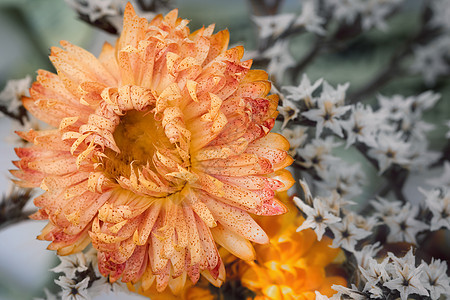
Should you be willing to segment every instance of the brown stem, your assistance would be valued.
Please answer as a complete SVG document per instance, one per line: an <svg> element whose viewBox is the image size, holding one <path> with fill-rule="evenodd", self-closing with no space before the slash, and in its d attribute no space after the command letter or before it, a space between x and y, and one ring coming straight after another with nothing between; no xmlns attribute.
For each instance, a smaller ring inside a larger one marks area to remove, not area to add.
<svg viewBox="0 0 450 300"><path fill-rule="evenodd" d="M396 49L389 60L386 68L381 71L376 75L362 87L358 90L348 95L347 97L349 104L353 104L372 94L380 89L388 83L396 76L407 74L401 66L405 58L409 56L412 52L413 46L419 44L428 42L441 33L438 29L430 28L428 22L430 12L429 9L429 3L425 3L425 6L422 11L421 20L421 26L417 33L405 41L400 48Z"/></svg>
<svg viewBox="0 0 450 300"><path fill-rule="evenodd" d="M26 220L29 220L29 216L33 214L36 211L24 211L26 212L22 212L19 216L18 214L15 218L6 220L5 222L0 223L0 231L3 229L5 229L10 226Z"/></svg>
<svg viewBox="0 0 450 300"><path fill-rule="evenodd" d="M283 1L284 0L274 0L272 4L268 3L267 4L265 0L249 0L250 5L252 12L252 14L258 16L271 15L275 15L278 11ZM270 2L272 1L267 1Z"/></svg>
<svg viewBox="0 0 450 300"><path fill-rule="evenodd" d="M393 78L397 75L402 73L398 68L398 62L393 64L389 64L387 68L386 68L375 76L372 80L367 83L360 89L348 95L347 99L351 99L347 102L350 104L353 104L360 101L369 95L371 95L382 88L385 85Z"/></svg>
<svg viewBox="0 0 450 300"><path fill-rule="evenodd" d="M293 67L291 75L291 81L295 84L298 80L300 75L309 64L321 53L322 53L321 48L323 44L323 39L321 38L317 38L314 44L303 58L297 62L295 66Z"/></svg>
<svg viewBox="0 0 450 300"><path fill-rule="evenodd" d="M12 112L8 111L7 107L0 105L0 112L2 113L6 116L10 118L19 122L20 122L21 125L24 125L24 119L28 119L28 115L26 109L22 106L19 107L17 113Z"/></svg>

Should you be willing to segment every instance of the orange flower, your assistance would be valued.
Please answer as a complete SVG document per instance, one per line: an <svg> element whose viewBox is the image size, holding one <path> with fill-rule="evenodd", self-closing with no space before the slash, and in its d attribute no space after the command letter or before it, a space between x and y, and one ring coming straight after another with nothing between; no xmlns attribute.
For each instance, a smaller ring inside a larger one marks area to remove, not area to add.
<svg viewBox="0 0 450 300"><path fill-rule="evenodd" d="M50 220L38 239L52 241L48 248L64 255L80 251L91 243L98 251L99 271L112 280L136 283L143 292L152 288L162 292L168 285L173 292L181 291L188 277L195 284L201 274L217 286L224 280L225 272L215 241L244 260L253 260L254 251L250 241L263 244L268 242L268 237L250 215L277 215L286 212L286 207L274 197L275 191L286 190L294 183L291 175L284 168L293 162L287 154L289 143L282 136L269 132L275 121L278 96L268 94L270 87L265 71L250 70L251 61L242 61L243 47L237 47L227 50L229 35L226 30L213 34L213 25L190 34L186 20L178 18L176 9L165 16L158 16L149 22L137 16L129 3L125 10L123 31L115 46L106 43L98 58L84 50L65 41L60 42L64 49L52 48L50 58L58 74L40 70L28 97L23 98L23 104L29 112L56 129L37 131L17 132L33 146L15 149L21 160L14 163L20 169L12 171L19 185L25 187L40 187L46 192L34 200L40 210L32 218Z"/></svg>
<svg viewBox="0 0 450 300"><path fill-rule="evenodd" d="M296 232L297 227L304 221L298 214L295 208L290 206L290 212L282 216L274 217L269 220L259 219L261 226L266 229L270 239L270 243L266 245L259 245L255 246L257 262L239 262L239 275L241 279L242 285L256 293L256 299L262 300L301 299L315 299L315 290L319 291L324 295L331 296L336 292L331 289L332 284L346 285L346 280L339 276L327 276L325 269L340 253L340 249L330 248L331 239L325 237L319 242L314 232L310 229Z"/></svg>

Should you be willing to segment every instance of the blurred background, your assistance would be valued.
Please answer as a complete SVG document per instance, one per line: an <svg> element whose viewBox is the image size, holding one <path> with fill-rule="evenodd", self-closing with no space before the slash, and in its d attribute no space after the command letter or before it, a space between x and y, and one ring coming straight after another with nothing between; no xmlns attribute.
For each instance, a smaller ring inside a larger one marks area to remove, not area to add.
<svg viewBox="0 0 450 300"><path fill-rule="evenodd" d="M67 40L90 51L97 56L104 41L114 42L116 36L94 27L79 19L79 15L62 0L0 0L0 91L9 79L18 79L30 75L34 81L37 69L54 70L48 59L50 46L59 46L59 40ZM417 14L419 1L408 1L401 14L389 19L389 31L372 30L361 37L352 40L337 51L330 51L315 60L305 70L311 80L323 78L332 84L350 82L350 92L364 85L386 62L393 49L413 31L418 27L417 19L410 17ZM60 263L54 252L45 250L45 243L35 239L44 225L37 221L23 221L23 222L0 229L0 300L21 299L31 299L35 297L44 297L44 288L57 289L52 280L57 276L48 270ZM179 8L179 16L192 20L189 27L194 30L204 25L216 23L216 31L228 28L231 34L231 45L240 44L245 46L246 50L254 50L257 46L258 29L249 16L257 13L254 9L254 1L231 0L223 1L178 0L171 3L173 7ZM10 186L10 177L8 170L14 168L11 161L17 159L13 151L15 138L13 132L20 125L6 117L0 117L0 191L6 194ZM443 122L450 117L449 101L450 86L448 77L436 82L432 89L442 94L442 98L434 109L425 116L426 120L436 125L436 130L432 131L430 140L432 148L440 149L445 142L441 138L446 130ZM418 94L427 89L420 76L406 76L392 81L380 90L383 94L390 95L397 93L407 96ZM315 38L313 34L304 34L293 39L290 50L294 57L300 57L307 52ZM281 1L280 12L301 12L300 0ZM343 150L341 154L351 160L359 160L359 154L349 153ZM413 177L408 184L413 188L425 178ZM284 78L277 83L298 85ZM374 101L376 93L367 96L370 101ZM375 188L368 186L367 195Z"/></svg>

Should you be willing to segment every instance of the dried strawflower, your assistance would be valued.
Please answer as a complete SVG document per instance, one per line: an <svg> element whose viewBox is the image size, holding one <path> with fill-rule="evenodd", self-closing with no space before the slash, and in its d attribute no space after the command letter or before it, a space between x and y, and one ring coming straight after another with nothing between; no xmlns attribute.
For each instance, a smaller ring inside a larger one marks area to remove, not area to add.
<svg viewBox="0 0 450 300"><path fill-rule="evenodd" d="M325 236L319 242L313 230L307 229L297 233L296 229L305 221L292 205L289 213L266 220L260 219L261 226L266 230L270 238L270 244L255 246L257 262L240 262L239 275L244 286L256 293L255 299L261 300L278 299L316 299L316 291L327 296L332 296L335 292L330 287L335 284L346 285L346 280L341 276L334 274L327 274L326 268L332 269L331 264L343 250L330 248L332 240Z"/></svg>
<svg viewBox="0 0 450 300"><path fill-rule="evenodd" d="M277 215L286 212L286 208L275 196L275 191L287 190L293 183L291 175L284 168L293 162L287 151L290 143L280 135L269 132L275 123L278 96L269 94L270 86L266 72L250 69L251 61L242 61L243 47L227 49L229 38L228 30L213 34L213 25L190 34L186 20L178 18L176 9L165 16L157 16L150 22L136 15L129 3L125 10L123 31L115 46L106 43L98 59L88 52L65 41L60 42L64 49L52 48L50 58L57 71L57 75L41 70L30 91L31 96L23 98L23 103L29 112L56 129L17 133L34 145L16 150L20 160L14 163L20 169L11 171L22 187L42 187L46 192L34 200L40 210L32 218L50 220L38 239L52 241L48 248L64 255L79 252L91 243L98 251L98 266L101 273L112 281L132 282L141 293L155 289L161 293L168 285L174 293L181 292L187 278L196 283L201 273L218 287L225 278L225 271L215 241L242 259L250 260L255 257L251 241L263 244L269 241L268 236L250 215Z"/></svg>

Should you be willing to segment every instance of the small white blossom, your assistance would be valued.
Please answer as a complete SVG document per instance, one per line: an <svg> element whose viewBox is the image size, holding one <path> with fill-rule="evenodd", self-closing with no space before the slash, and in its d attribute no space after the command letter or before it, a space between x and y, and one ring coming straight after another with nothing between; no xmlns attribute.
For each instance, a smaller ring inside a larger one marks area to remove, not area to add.
<svg viewBox="0 0 450 300"><path fill-rule="evenodd" d="M365 144L370 147L376 147L375 134L375 130L381 126L379 126L380 120L377 114L374 114L370 106L365 106L359 102L355 105L351 106L351 112L350 116L347 120L339 122L346 133L347 141L346 148L353 144L357 141Z"/></svg>
<svg viewBox="0 0 450 300"><path fill-rule="evenodd" d="M404 258L399 258L395 256L391 253L388 253L389 257L393 260L393 271L391 275L393 275L392 279L389 280L382 285L392 290L396 290L400 292L400 296L401 300L407 300L409 295L416 294L426 296L430 295L426 289L425 289L421 281L422 272L423 264L416 268L414 261L411 257L414 257L412 253L412 247Z"/></svg>
<svg viewBox="0 0 450 300"><path fill-rule="evenodd" d="M447 266L446 262L438 259L433 259L429 265L423 262L421 263L424 265L422 275L422 281L425 288L429 291L431 299L439 299L441 295L445 295L450 296L450 279L447 275Z"/></svg>
<svg viewBox="0 0 450 300"><path fill-rule="evenodd" d="M435 129L435 126L429 123L423 121L415 115L410 115L404 118L403 118L401 122L400 129L405 133L409 140L420 142L427 142L426 134L431 130Z"/></svg>
<svg viewBox="0 0 450 300"><path fill-rule="evenodd" d="M324 98L319 98L317 103L318 109L311 109L307 111L302 113L308 119L316 122L316 138L319 138L324 128L328 128L332 130L337 136L343 137L342 127L339 119L343 115L352 107L348 106L336 107L332 101L328 101L323 99Z"/></svg>
<svg viewBox="0 0 450 300"><path fill-rule="evenodd" d="M430 222L430 230L433 231L438 230L442 228L450 229L450 189L443 188L442 190L437 188L430 191L426 191L420 188L419 187L419 191L426 196L425 202L427 207L432 213L432 218Z"/></svg>
<svg viewBox="0 0 450 300"><path fill-rule="evenodd" d="M16 112L17 110L22 104L21 100L23 96L30 97L29 90L31 83L31 78L28 74L26 77L22 79L12 80L8 80L4 88L0 93L0 105L5 106L8 112Z"/></svg>
<svg viewBox="0 0 450 300"><path fill-rule="evenodd" d="M368 291L372 294L376 294L379 295L379 291L377 286L378 282L382 284L390 279L390 277L386 269L386 265L389 263L389 258L385 258L380 264L374 259L372 257L368 257L367 262L365 267L359 266L359 270L364 278L366 282L363 291Z"/></svg>
<svg viewBox="0 0 450 300"><path fill-rule="evenodd" d="M88 276L81 281L77 283L77 282L64 276L60 276L55 282L57 284L62 288L62 300L87 300L92 298L88 294L87 289L89 282L90 278Z"/></svg>
<svg viewBox="0 0 450 300"><path fill-rule="evenodd" d="M389 228L389 233L387 238L388 242L396 242L400 241L407 242L414 244L417 244L416 235L420 232L428 229L428 225L414 218L418 215L418 206L413 206L409 203L406 203L398 214L386 217L384 217L384 221Z"/></svg>
<svg viewBox="0 0 450 300"><path fill-rule="evenodd" d="M362 27L365 31L374 28L382 30L387 30L386 19L398 6L402 1L400 0L326 0L326 4L330 8L334 18L339 21L343 21L349 24L355 23L359 18L361 21Z"/></svg>
<svg viewBox="0 0 450 300"><path fill-rule="evenodd" d="M406 167L410 161L407 157L408 157L410 146L402 137L402 132L398 132L395 134L380 133L376 138L377 146L368 150L367 154L378 161L379 174L381 174L390 167L394 163L404 167Z"/></svg>
<svg viewBox="0 0 450 300"><path fill-rule="evenodd" d="M57 273L64 273L65 276L72 279L76 277L76 272L80 273L87 270L89 267L90 262L88 262L84 253L78 253L66 256L58 256L61 262L61 263L50 271Z"/></svg>
<svg viewBox="0 0 450 300"><path fill-rule="evenodd" d="M433 13L429 24L434 27L440 27L448 31L450 31L450 2L446 0L434 0L430 2L430 5Z"/></svg>
<svg viewBox="0 0 450 300"><path fill-rule="evenodd" d="M433 85L438 77L449 74L450 68L448 61L450 54L450 37L447 35L442 35L431 42L422 46L416 46L413 52L414 60L410 66L411 72L415 74L421 74L424 80L427 85Z"/></svg>
<svg viewBox="0 0 450 300"><path fill-rule="evenodd" d="M307 31L321 35L325 35L326 32L322 25L325 23L325 20L317 14L317 9L315 6L316 0L303 0L302 3L302 11L295 21L294 26L304 26Z"/></svg>
<svg viewBox="0 0 450 300"><path fill-rule="evenodd" d="M322 84L323 80L322 78L318 79L312 85L310 80L306 74L303 74L301 82L298 86L283 86L281 89L287 93L286 97L290 100L295 101L304 100L307 107L311 108L315 103L313 99L313 94L318 87Z"/></svg>
<svg viewBox="0 0 450 300"><path fill-rule="evenodd" d="M330 165L331 165L340 159L332 155L332 149L341 145L339 142L335 142L333 136L329 136L324 139L313 139L310 144L306 144L303 148L298 149L297 153L302 160L301 162L299 159L299 164L303 165L304 167L309 168L313 167L317 170L325 170Z"/></svg>
<svg viewBox="0 0 450 300"><path fill-rule="evenodd" d="M410 109L413 102L413 97L409 97L405 98L404 96L400 95L394 95L389 97L382 95L378 95L377 98L380 107L377 113L380 115L386 116L387 119L397 121L402 119L410 113Z"/></svg>
<svg viewBox="0 0 450 300"><path fill-rule="evenodd" d="M294 201L299 208L305 213L307 217L305 221L297 228L297 232L301 231L308 228L312 228L315 232L319 241L321 240L324 233L327 227L331 224L339 222L341 219L328 212L323 204L322 200L318 198L314 198L313 203L313 207L306 204L298 197L294 197Z"/></svg>
<svg viewBox="0 0 450 300"><path fill-rule="evenodd" d="M414 267L416 264L416 258L413 252L413 247L410 247L410 249L404 256L400 257L395 256L393 253L389 252L388 253L389 258L391 258L392 259L394 264L390 264L394 267L391 271L395 273L395 267L407 265Z"/></svg>
<svg viewBox="0 0 450 300"><path fill-rule="evenodd" d="M96 21L102 18L106 18L115 28L119 33L123 26L123 13L127 2L131 2L138 15L149 20L154 18L156 16L156 12L144 11L140 9L140 5L134 0L125 1L119 0L91 0L87 1L83 0L65 0L66 3L73 9L79 13L88 17L90 22L94 23Z"/></svg>
<svg viewBox="0 0 450 300"><path fill-rule="evenodd" d="M336 190L332 190L331 193L328 190L326 195L320 197L323 201L327 208L329 212L333 213L335 215L340 215L341 211L345 206L356 203L347 200L339 194ZM315 184L319 187L318 183L316 180Z"/></svg>
<svg viewBox="0 0 450 300"><path fill-rule="evenodd" d="M284 129L289 121L297 118L298 116L299 111L300 111L296 104L286 98L282 100L282 104L278 108L279 113L283 116L283 122L281 128Z"/></svg>
<svg viewBox="0 0 450 300"><path fill-rule="evenodd" d="M65 0L68 5L73 9L84 15L88 16L90 21L93 22L105 16L115 16L118 12L113 6L114 0L95 0L91 1L69 0Z"/></svg>
<svg viewBox="0 0 450 300"><path fill-rule="evenodd" d="M291 67L295 64L295 60L292 56L289 50L289 41L286 39L282 40L278 40L272 47L264 51L260 56L271 59L267 67L267 71L270 75L274 76L277 81L282 81L287 69Z"/></svg>
<svg viewBox="0 0 450 300"><path fill-rule="evenodd" d="M350 165L342 161L339 161L325 169L318 169L317 171L322 180L316 182L317 186L322 190L332 191L335 190L342 198L350 199L362 193L361 187L365 180L365 174L363 173L359 164Z"/></svg>
<svg viewBox="0 0 450 300"><path fill-rule="evenodd" d="M89 294L94 298L98 295L103 295L111 293L118 293L122 292L125 293L129 293L126 283L124 283L120 281L119 280L112 283L108 280L108 278L103 276L100 274L98 274L98 279L94 281L92 285L89 289Z"/></svg>
<svg viewBox="0 0 450 300"><path fill-rule="evenodd" d="M348 82L344 84L338 84L336 88L335 88L326 81L323 81L322 88L323 88L320 97L324 101L329 101L333 102L336 106L343 106L345 102L346 92L349 87L349 82Z"/></svg>
<svg viewBox="0 0 450 300"><path fill-rule="evenodd" d="M344 211L343 214L345 214L345 218L349 220L349 222L353 223L359 228L363 229L367 231L372 232L374 227L380 225L380 221L379 218L373 215L369 216L361 215L354 212L350 210L351 211Z"/></svg>
<svg viewBox="0 0 450 300"><path fill-rule="evenodd" d="M252 16L252 19L259 28L259 38L264 39L271 37L277 37L289 28L292 24L295 18L295 14L289 13L284 14L280 14L268 16Z"/></svg>
<svg viewBox="0 0 450 300"><path fill-rule="evenodd" d="M377 195L376 200L371 200L370 202L371 206L375 208L376 212L373 214L381 218L392 216L399 214L403 205L404 204L400 201L390 201L382 197L378 196Z"/></svg>
<svg viewBox="0 0 450 300"><path fill-rule="evenodd" d="M441 153L437 151L433 151L428 149L428 140L424 139L423 141L418 140L414 140L410 143L410 147L407 159L409 159L408 168L413 171L419 171L423 170L427 168L434 163L440 159Z"/></svg>
<svg viewBox="0 0 450 300"><path fill-rule="evenodd" d="M421 113L434 107L437 102L441 97L441 94L428 90L414 97L412 102L411 107L412 112L416 113Z"/></svg>
<svg viewBox="0 0 450 300"><path fill-rule="evenodd" d="M385 20L389 15L401 2L401 0L365 0L361 10L362 24L363 29L368 30L374 28L385 31L387 30L387 25Z"/></svg>
<svg viewBox="0 0 450 300"><path fill-rule="evenodd" d="M356 227L354 223L350 222L347 218L344 218L342 222L332 224L329 226L334 235L332 246L334 249L339 247L351 252L353 252L358 241L363 239L372 234L372 232Z"/></svg>
<svg viewBox="0 0 450 300"><path fill-rule="evenodd" d="M377 253L381 250L382 247L379 242L374 243L376 244L370 244L366 245L359 251L354 251L355 258L359 266L363 268L368 268L370 260L370 258L375 257Z"/></svg>
<svg viewBox="0 0 450 300"><path fill-rule="evenodd" d="M307 139L308 135L307 133L308 127L300 126L301 125L297 125L290 128L286 128L281 131L282 135L288 140L290 144L290 148L289 153L291 156L295 156L297 149L301 147Z"/></svg>
<svg viewBox="0 0 450 300"><path fill-rule="evenodd" d="M334 19L339 21L343 21L348 24L353 23L356 19L361 9L361 5L360 0L326 0L325 2L328 7L333 14Z"/></svg>

